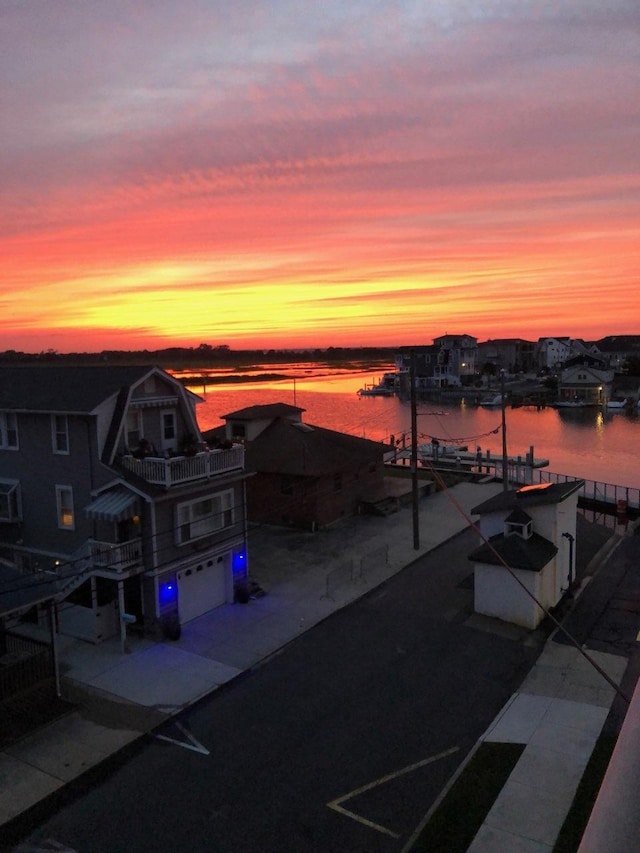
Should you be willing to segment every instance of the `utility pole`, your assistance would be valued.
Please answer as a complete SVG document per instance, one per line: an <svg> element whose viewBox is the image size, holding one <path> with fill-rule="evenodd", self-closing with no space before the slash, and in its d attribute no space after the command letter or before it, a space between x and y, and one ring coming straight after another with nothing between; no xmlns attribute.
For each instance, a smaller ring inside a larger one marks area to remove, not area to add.
<svg viewBox="0 0 640 853"><path fill-rule="evenodd" d="M414 550L419 550L420 546L419 525L418 486L418 472L417 415L415 364L415 352L411 349L410 356L410 391L411 413L411 428L412 434L411 457L412 493L413 523L413 544Z"/></svg>
<svg viewBox="0 0 640 853"><path fill-rule="evenodd" d="M503 460L502 467L503 489L504 492L508 491L508 468L507 445L506 416L505 382L504 373L504 369L500 370L501 384L501 418L502 440L502 452Z"/></svg>

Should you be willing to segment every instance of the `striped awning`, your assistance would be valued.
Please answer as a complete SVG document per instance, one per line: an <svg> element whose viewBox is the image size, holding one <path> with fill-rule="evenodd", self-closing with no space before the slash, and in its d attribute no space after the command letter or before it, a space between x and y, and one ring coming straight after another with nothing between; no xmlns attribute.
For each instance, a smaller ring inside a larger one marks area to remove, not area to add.
<svg viewBox="0 0 640 853"><path fill-rule="evenodd" d="M118 488L103 493L84 509L85 515L91 519L117 522L130 518L139 513L138 499L136 495L122 488Z"/></svg>

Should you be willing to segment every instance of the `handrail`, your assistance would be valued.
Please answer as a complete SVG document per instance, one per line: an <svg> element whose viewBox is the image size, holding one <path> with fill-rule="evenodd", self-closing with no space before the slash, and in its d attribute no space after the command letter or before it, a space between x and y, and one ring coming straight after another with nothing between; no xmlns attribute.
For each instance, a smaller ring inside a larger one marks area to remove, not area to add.
<svg viewBox="0 0 640 853"><path fill-rule="evenodd" d="M181 456L165 458L159 457L148 457L138 458L132 455L122 456L122 463L125 468L148 482L164 486L168 488L174 485L214 476L244 467L244 445L236 445L228 449L216 449L197 453L192 456Z"/></svg>
<svg viewBox="0 0 640 853"><path fill-rule="evenodd" d="M556 473L541 469L533 469L521 466L510 466L508 476L513 482L530 484L547 482L556 483L568 482L583 480L583 484L578 493L582 498L614 506L618 506L620 502L624 502L624 507L636 509L640 509L640 488L636 488L580 478L575 476Z"/></svg>

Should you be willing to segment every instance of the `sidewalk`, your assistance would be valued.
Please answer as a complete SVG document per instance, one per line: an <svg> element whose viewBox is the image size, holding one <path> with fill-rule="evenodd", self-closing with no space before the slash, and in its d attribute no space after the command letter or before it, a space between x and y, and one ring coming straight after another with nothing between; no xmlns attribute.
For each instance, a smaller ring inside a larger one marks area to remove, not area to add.
<svg viewBox="0 0 640 853"><path fill-rule="evenodd" d="M468 853L547 853L552 850L571 806L577 788L609 712L615 692L576 648L556 643L551 639L523 684L484 736L486 742L524 744L525 749L470 847ZM627 658L598 652L589 652L590 657L618 684L626 668Z"/></svg>
<svg viewBox="0 0 640 853"><path fill-rule="evenodd" d="M347 520L326 531L308 533L264 527L251 531L251 574L268 593L246 605L226 605L186 625L179 641L159 643L131 636L128 654L122 655L118 639L95 646L62 637L60 643L61 671L65 696L77 701L81 708L0 752L0 825L11 820L180 711L261 662L314 625L399 572L403 567L465 529L468 524L445 493L438 493L420 501L420 548L413 548L412 510L408 507L386 518L363 516ZM555 825L546 814L538 818L548 831L536 846L506 846L493 840L497 833L518 834L535 811L532 807L533 790L525 783L536 766L546 779L541 791L550 791L549 773L569 805L614 693L576 650L550 642L531 674L486 737L524 737L528 747L472 848L476 852L487 850L548 850ZM463 483L451 490L452 497L466 512L502 489L500 484ZM627 659L602 654L602 664L619 680ZM559 748L558 741L575 745L574 751Z"/></svg>

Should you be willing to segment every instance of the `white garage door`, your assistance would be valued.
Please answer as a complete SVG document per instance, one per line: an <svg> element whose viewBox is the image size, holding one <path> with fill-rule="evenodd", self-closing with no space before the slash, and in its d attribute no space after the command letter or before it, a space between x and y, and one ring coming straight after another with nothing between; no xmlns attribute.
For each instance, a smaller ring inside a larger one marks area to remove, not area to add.
<svg viewBox="0 0 640 853"><path fill-rule="evenodd" d="M177 573L178 585L180 621L183 624L226 602L226 561L219 563L198 563L184 568Z"/></svg>

